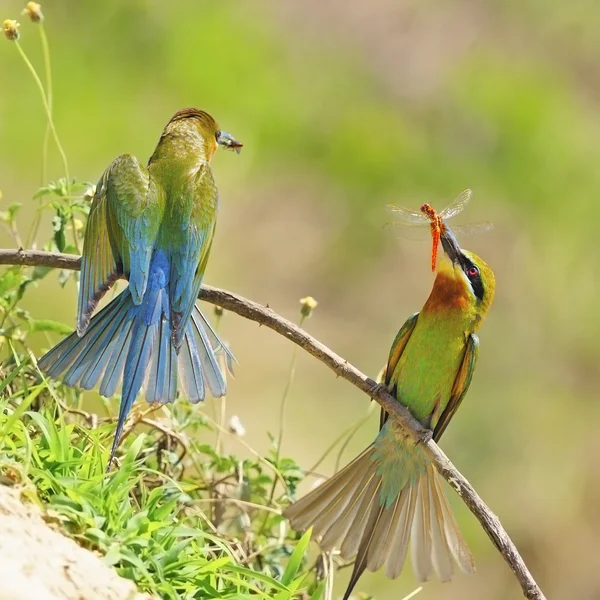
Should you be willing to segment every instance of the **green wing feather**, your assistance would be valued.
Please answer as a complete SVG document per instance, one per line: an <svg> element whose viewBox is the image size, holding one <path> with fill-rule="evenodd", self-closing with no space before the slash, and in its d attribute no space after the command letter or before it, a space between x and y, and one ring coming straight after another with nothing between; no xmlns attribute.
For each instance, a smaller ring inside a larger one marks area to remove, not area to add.
<svg viewBox="0 0 600 600"><path fill-rule="evenodd" d="M192 205L186 232L186 242L171 248L175 275L171 278L172 292L171 296L173 325L173 341L176 348L180 347L186 327L199 293L210 252L216 226L216 215L218 204L218 191L209 165L205 163L199 171L195 181Z"/></svg>
<svg viewBox="0 0 600 600"><path fill-rule="evenodd" d="M419 313L417 312L408 318L397 334L391 347L387 364L383 371L385 376L384 381L390 392L394 395L396 395L395 389L390 386L391 382L391 378L418 320ZM383 427L389 415L386 411L382 409L380 415L380 429Z"/></svg>
<svg viewBox="0 0 600 600"><path fill-rule="evenodd" d="M151 181L147 171L135 157L126 154L115 159L100 178L92 204L84 239L78 309L78 335L83 335L89 323L92 314L100 299L116 280L124 276L129 280L129 286L134 303L140 305L147 285L150 262L160 223L160 205L158 189Z"/></svg>
<svg viewBox="0 0 600 600"><path fill-rule="evenodd" d="M472 333L468 336L465 353L464 357L454 382L449 402L448 403L435 426L433 434L434 441L438 441L460 405L470 385L477 361L479 350L479 343L478 336Z"/></svg>

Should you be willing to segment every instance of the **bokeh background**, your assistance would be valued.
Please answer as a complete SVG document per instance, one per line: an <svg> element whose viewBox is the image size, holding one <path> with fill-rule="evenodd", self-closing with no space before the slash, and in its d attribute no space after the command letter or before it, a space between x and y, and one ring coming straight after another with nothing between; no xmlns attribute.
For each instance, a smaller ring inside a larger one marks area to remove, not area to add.
<svg viewBox="0 0 600 600"><path fill-rule="evenodd" d="M299 298L311 294L320 304L306 325L310 332L372 377L384 363L393 337L408 315L420 308L430 290L429 246L392 237L384 229L388 201L416 207L425 199L441 207L467 186L474 190L474 199L462 220L493 220L496 229L463 244L484 257L497 274L497 298L482 332L478 371L468 397L442 441L443 448L499 516L549 598L600 598L600 397L599 256L594 212L600 192L600 6L588 0L566 3L545 0L431 1L427 0L181 1L67 0L43 4L54 69L56 121L74 176L95 182L114 156L129 151L146 160L171 114L186 105L204 108L246 145L240 156L220 152L213 161L222 196L222 209L206 281L267 304L291 319L299 318ZM37 205L30 199L40 183L41 142L45 123L36 88L14 48L4 39L0 44L0 186L3 204L24 202L20 223L27 230ZM275 333L228 314L222 328L239 361L228 400L228 410L238 415L248 430L247 440L263 452L269 448L268 431L277 432L279 404L293 347ZM365 396L301 352L285 428L284 451L309 467L338 434L366 413L369 403ZM479 567L476 576L458 576L452 584L428 583L418 599L519 599L517 582L469 512L451 492L451 500ZM75 286L62 289L52 275L26 297L26 305L37 317L75 323ZM357 589L393 600L417 587L410 568L392 583L381 574L365 574ZM375 410L370 421L354 437L343 457L347 461L373 439L378 424ZM36 64L42 68L38 34L22 16L22 45ZM0 0L0 19L18 16L24 2ZM55 152L49 170L53 179L63 174ZM12 247L12 239L0 230L0 247ZM50 237L50 221L44 221L41 237ZM340 593L350 572L339 575ZM333 458L321 470L331 473Z"/></svg>

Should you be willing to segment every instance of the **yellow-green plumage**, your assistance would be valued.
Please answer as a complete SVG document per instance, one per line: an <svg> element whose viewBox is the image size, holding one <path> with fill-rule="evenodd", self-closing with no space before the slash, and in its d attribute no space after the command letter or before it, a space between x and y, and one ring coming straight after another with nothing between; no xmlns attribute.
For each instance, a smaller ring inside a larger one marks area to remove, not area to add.
<svg viewBox="0 0 600 600"><path fill-rule="evenodd" d="M444 494L439 476L421 448L400 430L397 424L382 413L380 432L373 444L340 472L283 512L296 530L311 527L324 551L338 546L343 559L357 558L345 597L347 599L363 571L367 569L374 571L384 566L387 577L396 578L402 570L410 540L413 568L418 581L427 581L433 570L441 581L447 581L453 576L453 559L464 572L472 572L474 568L472 557L459 531ZM478 342L475 334L492 301L494 293L494 274L480 258L456 247L440 263L432 292L421 312L409 318L394 340L385 371L385 383L390 391L426 427L432 429L435 440L440 437L468 389L477 357Z"/></svg>

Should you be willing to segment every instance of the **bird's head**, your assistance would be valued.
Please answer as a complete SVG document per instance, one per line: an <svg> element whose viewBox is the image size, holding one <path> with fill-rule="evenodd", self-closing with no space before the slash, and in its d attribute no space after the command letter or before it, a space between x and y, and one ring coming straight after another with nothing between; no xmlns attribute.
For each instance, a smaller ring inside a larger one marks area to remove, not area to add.
<svg viewBox="0 0 600 600"><path fill-rule="evenodd" d="M189 140L193 140L200 147L200 151L204 154L203 158L210 160L219 146L239 153L243 145L226 132L220 129L214 118L206 112L195 108L187 108L179 111L173 116L165 128L161 137L161 142L165 139L177 140L177 138Z"/></svg>
<svg viewBox="0 0 600 600"><path fill-rule="evenodd" d="M473 330L476 330L488 311L493 301L495 290L495 277L493 272L487 264L478 256L468 251L461 249L451 231L447 228L441 237L443 255L438 263L437 274L433 289L424 309L432 310L456 309L473 314L474 319Z"/></svg>

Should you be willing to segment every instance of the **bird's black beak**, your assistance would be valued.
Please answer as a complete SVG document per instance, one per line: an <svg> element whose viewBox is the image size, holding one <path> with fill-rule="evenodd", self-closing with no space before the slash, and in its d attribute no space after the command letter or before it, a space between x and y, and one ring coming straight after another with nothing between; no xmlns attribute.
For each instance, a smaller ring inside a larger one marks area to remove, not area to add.
<svg viewBox="0 0 600 600"><path fill-rule="evenodd" d="M442 232L440 237L443 249L447 255L454 264L462 264L462 253L457 241L454 235L450 229L446 225L443 232Z"/></svg>
<svg viewBox="0 0 600 600"><path fill-rule="evenodd" d="M235 151L239 154L243 145L242 143L238 141L225 131L218 131L216 135L216 140L218 144L226 149Z"/></svg>

